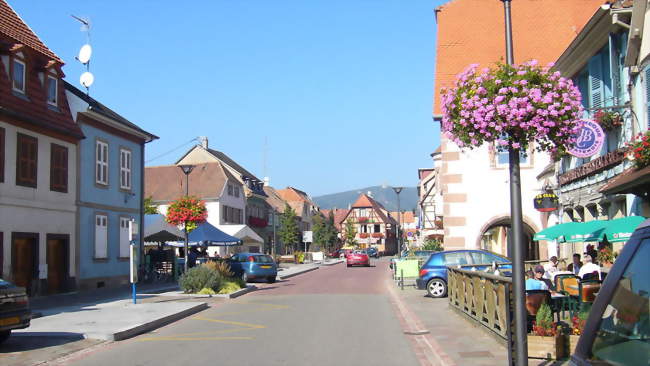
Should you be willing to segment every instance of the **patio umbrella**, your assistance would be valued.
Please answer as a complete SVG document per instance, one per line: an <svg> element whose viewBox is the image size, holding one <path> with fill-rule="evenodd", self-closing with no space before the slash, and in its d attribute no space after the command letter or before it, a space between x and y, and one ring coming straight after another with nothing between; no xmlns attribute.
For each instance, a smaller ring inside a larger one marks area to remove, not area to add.
<svg viewBox="0 0 650 366"><path fill-rule="evenodd" d="M242 245L242 241L238 238L227 234L207 222L201 224L195 229L190 232L188 236L188 241L194 243L204 243L210 246L237 246Z"/></svg>
<svg viewBox="0 0 650 366"><path fill-rule="evenodd" d="M581 224L577 222L568 222L549 227L539 232L534 235L533 240L537 241L541 240L548 241L556 240L560 241L567 237L577 229Z"/></svg>
<svg viewBox="0 0 650 366"><path fill-rule="evenodd" d="M647 218L640 216L630 216L621 218L618 219L610 220L605 228L602 233L602 237L606 237L609 242L623 242L628 241L634 230Z"/></svg>
<svg viewBox="0 0 650 366"><path fill-rule="evenodd" d="M580 223L580 226L573 228L565 238L565 242L570 243L583 242L598 241L605 229L609 222L605 220L594 220L589 222Z"/></svg>

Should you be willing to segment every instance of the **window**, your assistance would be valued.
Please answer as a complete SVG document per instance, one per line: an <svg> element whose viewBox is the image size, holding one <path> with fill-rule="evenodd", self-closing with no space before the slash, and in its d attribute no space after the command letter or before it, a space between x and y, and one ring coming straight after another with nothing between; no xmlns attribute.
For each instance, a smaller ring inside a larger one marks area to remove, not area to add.
<svg viewBox="0 0 650 366"><path fill-rule="evenodd" d="M0 128L0 182L4 182L4 175L5 155L5 130L2 128Z"/></svg>
<svg viewBox="0 0 650 366"><path fill-rule="evenodd" d="M234 195L233 190L234 187L230 184L228 184L227 189L227 193L229 196L233 196Z"/></svg>
<svg viewBox="0 0 650 366"><path fill-rule="evenodd" d="M37 170L38 140L34 137L18 133L17 138L16 174L16 185L19 185L29 187L36 188L37 184Z"/></svg>
<svg viewBox="0 0 650 366"><path fill-rule="evenodd" d="M58 83L58 79L54 77L48 75L47 80L47 103L56 107L57 103Z"/></svg>
<svg viewBox="0 0 650 366"><path fill-rule="evenodd" d="M233 188L234 192L234 196L238 198L239 196L239 187L235 186Z"/></svg>
<svg viewBox="0 0 650 366"><path fill-rule="evenodd" d="M64 193L68 193L68 149L63 146L55 144L51 144L50 174L50 190Z"/></svg>
<svg viewBox="0 0 650 366"><path fill-rule="evenodd" d="M457 252L444 253L444 265L464 265L471 264L471 257L468 255L469 253L462 251Z"/></svg>
<svg viewBox="0 0 650 366"><path fill-rule="evenodd" d="M25 71L26 67L24 62L17 59L14 59L12 64L13 68L12 75L12 86L13 90L21 93L25 93Z"/></svg>
<svg viewBox="0 0 650 366"><path fill-rule="evenodd" d="M108 185L108 144L102 141L98 140L96 142L96 183L104 185Z"/></svg>
<svg viewBox="0 0 650 366"><path fill-rule="evenodd" d="M380 225L378 224L374 224L374 232L377 233L381 232L380 227Z"/></svg>
<svg viewBox="0 0 650 366"><path fill-rule="evenodd" d="M108 251L107 242L107 216L99 214L95 216L95 235L94 258L101 259L107 258L107 249Z"/></svg>
<svg viewBox="0 0 650 366"><path fill-rule="evenodd" d="M120 188L128 190L132 189L131 188L131 168L132 166L131 151L124 149L120 149Z"/></svg>
<svg viewBox="0 0 650 366"><path fill-rule="evenodd" d="M129 241L129 223L132 219L128 217L120 217L119 241L119 258L125 258L129 257L130 242Z"/></svg>
<svg viewBox="0 0 650 366"><path fill-rule="evenodd" d="M596 333L592 347L592 359L606 361L607 364L618 365L642 364L648 360L647 350L650 345L650 310L648 304L650 297L650 268L647 264L647 258L650 258L650 239L645 239L640 245L619 281L610 301L602 315L599 327Z"/></svg>
<svg viewBox="0 0 650 366"><path fill-rule="evenodd" d="M509 164L509 152L508 150L502 151L499 149L497 151L497 166L508 166ZM520 150L520 165L528 165L529 163L529 156L525 152Z"/></svg>

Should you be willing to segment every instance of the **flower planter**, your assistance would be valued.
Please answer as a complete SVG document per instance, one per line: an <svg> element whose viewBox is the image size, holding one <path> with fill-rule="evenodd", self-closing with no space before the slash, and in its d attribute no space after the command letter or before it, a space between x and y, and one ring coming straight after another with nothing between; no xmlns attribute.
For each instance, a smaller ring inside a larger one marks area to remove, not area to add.
<svg viewBox="0 0 650 366"><path fill-rule="evenodd" d="M574 353L579 339L581 337L578 335L569 335L567 338L567 348L568 352L567 356L569 356Z"/></svg>
<svg viewBox="0 0 650 366"><path fill-rule="evenodd" d="M560 359L566 357L565 346L566 340L565 336L560 335L552 336L546 336L528 335L528 353L529 357L548 359Z"/></svg>

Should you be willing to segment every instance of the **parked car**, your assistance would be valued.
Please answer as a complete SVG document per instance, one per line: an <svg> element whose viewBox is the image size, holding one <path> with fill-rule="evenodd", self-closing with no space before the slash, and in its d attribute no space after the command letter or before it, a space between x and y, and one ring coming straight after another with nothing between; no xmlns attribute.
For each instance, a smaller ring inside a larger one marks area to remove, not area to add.
<svg viewBox="0 0 650 366"><path fill-rule="evenodd" d="M12 330L17 329L23 329L29 327L31 319L31 311L29 305L28 297L25 288L16 286L13 284L0 278L0 344L9 338Z"/></svg>
<svg viewBox="0 0 650 366"><path fill-rule="evenodd" d="M425 289L431 297L438 298L447 296L447 266L460 265L477 265L468 269L484 270L494 262L498 264L511 262L508 258L487 251L479 250L454 250L433 253L420 269L419 277L416 281L418 289ZM501 268L511 268L509 264Z"/></svg>
<svg viewBox="0 0 650 366"><path fill-rule="evenodd" d="M340 249L339 253L339 257L342 258L347 258L349 254L353 253L355 251L352 249Z"/></svg>
<svg viewBox="0 0 650 366"><path fill-rule="evenodd" d="M416 251L403 250L401 258L403 259L408 257L412 257L423 258L425 261L431 254L436 253L435 251L423 250L414 250ZM394 264L397 261L401 259L399 258L391 258L389 266L392 270L394 266Z"/></svg>
<svg viewBox="0 0 650 366"><path fill-rule="evenodd" d="M353 251L353 252L349 254L346 258L347 267L350 267L356 265L362 265L368 267L370 266L370 263L368 254L367 254L362 251Z"/></svg>
<svg viewBox="0 0 650 366"><path fill-rule="evenodd" d="M647 365L650 358L650 268L647 263L650 258L650 218L639 225L622 250L606 277L592 306L582 334L579 339L575 352L571 357L571 365Z"/></svg>
<svg viewBox="0 0 650 366"><path fill-rule="evenodd" d="M377 249L373 247L368 247L370 248L363 249L363 253L364 251L370 257L378 258L379 254L378 250Z"/></svg>
<svg viewBox="0 0 650 366"><path fill-rule="evenodd" d="M232 271L236 276L240 277L247 282L250 280L261 279L266 279L267 283L272 283L276 281L277 273L277 265L271 256L258 253L239 253L232 256L228 261Z"/></svg>
<svg viewBox="0 0 650 366"><path fill-rule="evenodd" d="M327 254L329 257L334 258L339 258L341 249L337 249Z"/></svg>

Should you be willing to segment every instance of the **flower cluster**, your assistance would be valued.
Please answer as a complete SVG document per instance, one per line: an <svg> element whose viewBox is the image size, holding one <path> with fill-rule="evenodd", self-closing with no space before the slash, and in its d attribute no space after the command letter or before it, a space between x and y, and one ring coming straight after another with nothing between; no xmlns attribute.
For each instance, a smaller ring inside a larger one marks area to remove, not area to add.
<svg viewBox="0 0 650 366"><path fill-rule="evenodd" d="M638 134L635 139L628 144L628 147L634 159L634 163L637 169L640 169L649 165L650 165L650 129L643 134Z"/></svg>
<svg viewBox="0 0 650 366"><path fill-rule="evenodd" d="M369 237L369 233L359 233L359 237L363 239L367 238Z"/></svg>
<svg viewBox="0 0 650 366"><path fill-rule="evenodd" d="M188 233L194 229L200 224L206 221L207 217L207 211L205 203L195 197L189 196L184 196L173 202L169 206L165 220L172 225L183 225Z"/></svg>
<svg viewBox="0 0 650 366"><path fill-rule="evenodd" d="M614 257L612 249L608 246L607 245L602 247L602 248L598 250L597 259L598 263L601 264L607 263L611 263L614 261Z"/></svg>
<svg viewBox="0 0 650 366"><path fill-rule="evenodd" d="M530 142L535 141L535 148L539 151L548 151L552 153L563 153L575 143L577 134L581 128L580 117L582 113L581 94L571 80L560 76L560 72L550 72L551 64L543 68L535 60L516 66L499 63L493 68L485 68L479 71L476 64L472 65L457 77L454 87L442 90L442 132L462 148L472 148L481 146L484 142L495 143L500 150L510 148L526 150Z"/></svg>
<svg viewBox="0 0 650 366"><path fill-rule="evenodd" d="M594 115L594 119L604 130L608 131L612 131L613 129L622 125L622 117L620 113L611 111L601 110L597 110Z"/></svg>

